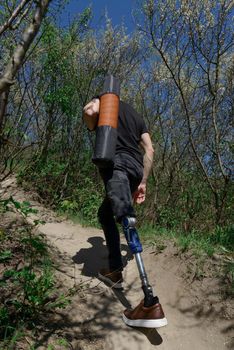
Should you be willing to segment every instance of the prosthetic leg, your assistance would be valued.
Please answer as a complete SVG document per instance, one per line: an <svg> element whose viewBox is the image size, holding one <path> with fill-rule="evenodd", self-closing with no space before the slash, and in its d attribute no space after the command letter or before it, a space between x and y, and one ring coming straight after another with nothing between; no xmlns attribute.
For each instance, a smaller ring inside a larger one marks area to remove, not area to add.
<svg viewBox="0 0 234 350"><path fill-rule="evenodd" d="M141 255L142 249L143 251L142 246L139 237L138 233L135 227L136 222L136 218L134 217L124 217L122 220L122 225L125 236L129 247L132 253L134 254L136 261L138 269L142 284L142 288L144 293L144 305L145 307L149 307L159 302L158 297L154 297L152 288L149 283L146 272L144 266L143 260Z"/></svg>

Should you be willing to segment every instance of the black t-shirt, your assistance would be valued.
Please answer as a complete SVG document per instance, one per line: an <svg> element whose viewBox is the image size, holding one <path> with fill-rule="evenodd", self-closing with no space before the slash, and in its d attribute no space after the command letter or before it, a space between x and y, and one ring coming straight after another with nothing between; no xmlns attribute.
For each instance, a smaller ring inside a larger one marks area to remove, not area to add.
<svg viewBox="0 0 234 350"><path fill-rule="evenodd" d="M128 104L120 100L119 109L119 115L117 133L117 137L116 154L124 153L129 155L135 159L141 165L143 165L143 156L139 147L139 144L141 140L141 135L148 132L146 125L142 117Z"/></svg>
<svg viewBox="0 0 234 350"><path fill-rule="evenodd" d="M140 149L139 144L141 140L141 135L144 133L148 133L148 130L144 121L142 117L128 104L126 102L120 101L119 106L119 116L118 121L117 136L116 155L125 154L129 156L128 160L130 163L132 158L137 161L138 165L143 166L143 156ZM119 163L121 162L118 160L123 158L117 156L115 160ZM100 95L96 95L91 99L99 98L100 100Z"/></svg>

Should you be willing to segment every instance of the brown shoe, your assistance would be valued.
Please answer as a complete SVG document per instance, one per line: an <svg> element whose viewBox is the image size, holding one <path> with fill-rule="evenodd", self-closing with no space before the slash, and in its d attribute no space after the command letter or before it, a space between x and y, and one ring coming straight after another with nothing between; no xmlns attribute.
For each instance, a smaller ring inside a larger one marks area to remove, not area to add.
<svg viewBox="0 0 234 350"><path fill-rule="evenodd" d="M104 282L109 286L113 288L120 289L122 289L122 283L123 281L122 272L118 270L112 271L111 271L107 269L101 269L98 274L99 279Z"/></svg>
<svg viewBox="0 0 234 350"><path fill-rule="evenodd" d="M135 327L156 328L162 327L167 325L167 320L165 317L161 304L159 303L149 307L144 307L144 300L141 301L141 302L135 309L125 310L123 314L123 320L127 325Z"/></svg>

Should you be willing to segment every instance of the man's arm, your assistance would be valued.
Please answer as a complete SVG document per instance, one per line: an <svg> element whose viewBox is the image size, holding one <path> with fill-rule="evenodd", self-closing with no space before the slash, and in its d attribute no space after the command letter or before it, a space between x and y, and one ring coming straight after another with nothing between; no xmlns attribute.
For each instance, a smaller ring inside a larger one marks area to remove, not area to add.
<svg viewBox="0 0 234 350"><path fill-rule="evenodd" d="M89 130L91 131L95 130L96 126L97 126L99 111L100 106L100 102L99 98L93 98L83 109L83 119Z"/></svg>
<svg viewBox="0 0 234 350"><path fill-rule="evenodd" d="M147 180L151 170L153 162L154 151L151 139L149 133L145 133L141 135L141 137L140 146L143 148L144 152L143 162L144 168L142 181L141 182L133 196L134 201L139 204L143 202L144 202L146 194L146 186Z"/></svg>

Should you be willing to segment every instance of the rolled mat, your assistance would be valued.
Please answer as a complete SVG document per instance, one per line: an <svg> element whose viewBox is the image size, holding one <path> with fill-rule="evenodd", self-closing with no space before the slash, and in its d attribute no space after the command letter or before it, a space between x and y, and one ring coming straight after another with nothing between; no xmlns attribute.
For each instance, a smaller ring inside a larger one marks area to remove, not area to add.
<svg viewBox="0 0 234 350"><path fill-rule="evenodd" d="M96 129L96 137L94 153L92 160L94 164L101 168L111 167L113 165L114 161L116 147L117 135L118 120L119 108L119 92L120 88L118 79L111 76L106 77L104 85L104 91L100 98L100 107L98 125Z"/></svg>

